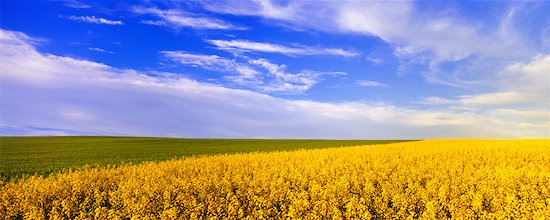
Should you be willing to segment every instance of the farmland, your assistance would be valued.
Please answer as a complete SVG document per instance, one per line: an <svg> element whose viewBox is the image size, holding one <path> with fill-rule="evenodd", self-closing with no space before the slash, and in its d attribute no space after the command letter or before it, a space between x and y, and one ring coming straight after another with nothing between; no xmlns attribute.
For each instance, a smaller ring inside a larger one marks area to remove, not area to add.
<svg viewBox="0 0 550 220"><path fill-rule="evenodd" d="M285 140L253 139L198 139L162 138L123 137L0 137L0 176L4 181L30 174L47 175L54 172L82 167L86 165L95 166L118 165L125 163L130 163L134 164L146 161L160 161L184 157L201 155L228 154L262 151L281 151L360 145L390 143L398 141L350 140Z"/></svg>
<svg viewBox="0 0 550 220"><path fill-rule="evenodd" d="M64 172L45 177L34 176L5 183L0 192L0 217L39 219L47 218L86 218L107 219L134 218L138 219L253 218L359 219L420 218L428 219L443 218L454 219L458 218L509 219L513 218L550 219L550 140L428 140L392 144L274 152L263 152L195 157L114 167L85 168L72 172Z"/></svg>

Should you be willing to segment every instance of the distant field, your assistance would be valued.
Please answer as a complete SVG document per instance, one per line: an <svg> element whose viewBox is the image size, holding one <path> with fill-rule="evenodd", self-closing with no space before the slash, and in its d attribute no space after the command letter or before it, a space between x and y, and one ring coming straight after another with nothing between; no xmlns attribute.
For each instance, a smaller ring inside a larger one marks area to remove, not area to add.
<svg viewBox="0 0 550 220"><path fill-rule="evenodd" d="M286 151L300 149L309 149L359 145L382 144L402 141L397 140L284 140L262 139L198 139L164 138L118 137L0 137L0 179L7 180L27 174L45 175L66 169L82 167L86 165L96 166L117 165L124 163L138 163L146 161L162 161L186 156L241 153L260 151Z"/></svg>

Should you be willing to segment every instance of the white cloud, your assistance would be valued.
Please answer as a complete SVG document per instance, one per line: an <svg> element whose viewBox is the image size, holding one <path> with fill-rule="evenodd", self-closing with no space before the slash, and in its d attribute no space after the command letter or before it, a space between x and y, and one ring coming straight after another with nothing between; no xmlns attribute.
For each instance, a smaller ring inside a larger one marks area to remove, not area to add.
<svg viewBox="0 0 550 220"><path fill-rule="evenodd" d="M290 73L285 70L287 66L274 64L265 59L252 59L244 57L245 61L241 62L215 55L208 55L189 53L181 51L162 51L161 53L167 58L180 64L196 67L219 72L233 74L225 77L225 78L246 87L266 92L298 93L302 93L308 90L317 83L322 75L333 75L338 76L347 74L342 72L319 72L306 70L296 73Z"/></svg>
<svg viewBox="0 0 550 220"><path fill-rule="evenodd" d="M539 54L527 63L517 62L508 66L502 71L497 74L500 79L495 82L500 88L528 93L537 98L541 102L550 103L550 54Z"/></svg>
<svg viewBox="0 0 550 220"><path fill-rule="evenodd" d="M176 29L181 28L208 29L235 30L246 30L247 28L239 26L234 25L219 19L201 16L190 13L185 11L174 9L166 10L162 10L157 8L153 8L133 7L132 12L139 14L147 14L155 16L161 20L145 20L141 23L152 25L163 26Z"/></svg>
<svg viewBox="0 0 550 220"><path fill-rule="evenodd" d="M170 59L176 61L181 64L213 70L229 70L227 69L233 70L238 69L239 64L235 61L215 55L206 55L200 54L190 53L183 51L161 51L161 54Z"/></svg>
<svg viewBox="0 0 550 220"><path fill-rule="evenodd" d="M0 35L0 65L4 67L0 71L0 131L5 134L27 134L40 131L50 134L82 134L198 137L255 137L278 138L353 138L376 139L402 138L469 137L525 137L529 136L548 137L547 122L540 123L532 122L519 125L484 115L475 113L406 108L387 104L372 104L361 102L332 103L302 100L287 100L247 90L227 88L211 84L199 82L173 74L166 73L144 72L136 70L115 68L104 64L62 56L40 53L28 42L29 38L22 33L1 30ZM259 60L254 62L271 72L300 81L282 73L282 66Z"/></svg>
<svg viewBox="0 0 550 220"><path fill-rule="evenodd" d="M77 9L82 9L91 8L91 6L87 4L74 0L68 0L63 2L65 6Z"/></svg>
<svg viewBox="0 0 550 220"><path fill-rule="evenodd" d="M502 58L519 57L525 54L520 50L513 50L507 47L502 47L500 39L481 34L483 29L467 20L443 12L427 11L419 12L413 2L404 1L402 2L349 2L342 4L338 11L337 27L342 31L347 31L379 37L394 46L396 55L407 58L413 58L419 54L426 53L439 61L455 61L464 59L473 54ZM433 16L426 15L433 12Z"/></svg>
<svg viewBox="0 0 550 220"><path fill-rule="evenodd" d="M103 18L92 16L79 16L72 15L68 16L60 16L60 17L75 21L83 22L88 23L98 24L115 25L121 25L125 24L121 21L115 20L111 20Z"/></svg>
<svg viewBox="0 0 550 220"><path fill-rule="evenodd" d="M466 105L505 105L521 103L529 103L530 101L529 97L524 94L518 92L510 91L500 92L484 93L473 95L469 95L461 96L460 102Z"/></svg>
<svg viewBox="0 0 550 220"><path fill-rule="evenodd" d="M382 64L384 63L384 59L376 57L371 56L367 56L369 57L366 57L366 60L373 63L373 64L378 65Z"/></svg>
<svg viewBox="0 0 550 220"><path fill-rule="evenodd" d="M462 15L459 9L451 7L428 7L413 1L380 2L376 1L315 2L292 1L278 2L266 0L250 1L245 4L226 1L219 3L205 2L205 8L211 11L236 15L257 16L276 23L280 22L293 27L318 30L331 33L350 33L376 37L388 43L393 49L400 62L398 74L405 74L409 69L413 69L424 77L426 81L465 89L468 95L458 95L453 98L432 96L422 99L421 103L443 108L464 109L474 109L479 112L487 112L494 108L508 108L547 109L550 102L550 57L547 43L549 30L548 22L535 22L535 14L541 14L545 7L539 7L535 4L512 3L494 10L492 15L481 20ZM380 60L370 60L375 63Z"/></svg>
<svg viewBox="0 0 550 220"><path fill-rule="evenodd" d="M539 55L534 57L531 61L524 63L518 62L508 65L495 75L501 77L491 83L491 87L497 91L491 92L484 92L475 94L458 96L457 98L452 99L437 97L428 97L423 99L420 103L435 105L441 108L452 109L461 109L481 115L491 119L495 125L505 128L514 127L525 130L516 132L522 133L526 136L536 136L536 130L547 133L546 137L550 136L550 55Z"/></svg>
<svg viewBox="0 0 550 220"><path fill-rule="evenodd" d="M114 54L114 52L106 50L101 48L94 47L90 47L87 49L94 51L105 53L112 54Z"/></svg>
<svg viewBox="0 0 550 220"><path fill-rule="evenodd" d="M539 94L537 95L523 92L511 91L505 91L501 92L497 92L481 93L470 95L462 95L455 99L451 99L433 96L421 98L423 99L419 102L423 104L438 105L453 105L476 106L502 106L519 105L517 104L526 105L535 105L544 100L544 94ZM547 95L545 99L549 100Z"/></svg>
<svg viewBox="0 0 550 220"><path fill-rule="evenodd" d="M480 93L460 96L455 99L450 99L438 97L426 97L422 102L426 104L458 105L475 106L508 106L512 105L535 106L547 106L550 101L550 55L537 55L530 61L526 63L517 62L509 65L496 74L499 78L495 80L488 85L498 91Z"/></svg>
<svg viewBox="0 0 550 220"><path fill-rule="evenodd" d="M308 90L317 83L320 74L312 71L304 71L297 73L289 73L285 71L286 66L274 64L265 59L256 59L254 60L249 60L249 63L259 66L265 69L269 75L272 80L264 85L260 86L260 88L266 91L275 92L296 92L300 93Z"/></svg>
<svg viewBox="0 0 550 220"><path fill-rule="evenodd" d="M387 85L383 83L373 81L363 80L359 80L355 83L358 85L364 87L386 87Z"/></svg>
<svg viewBox="0 0 550 220"><path fill-rule="evenodd" d="M278 2L266 0L253 0L245 3L229 1L213 1L203 3L205 8L214 12L241 15L257 16L287 23L304 28L315 29L329 32L358 33L378 37L395 47L397 52L404 55L416 54L424 50L431 50L440 57L453 60L460 59L474 52L490 53L494 55L501 55L496 43L479 36L478 30L472 25L441 12L432 16L421 15L414 7L414 2L401 1L395 2L360 1L328 2L308 2L296 1Z"/></svg>
<svg viewBox="0 0 550 220"><path fill-rule="evenodd" d="M550 122L550 109L542 110L521 109L495 109L490 111L493 113L498 114L506 116L521 117L522 119L525 118L529 118L540 121L545 121Z"/></svg>
<svg viewBox="0 0 550 220"><path fill-rule="evenodd" d="M296 19L298 13L300 9L300 3L295 1L289 1L285 3L280 4L277 2L267 0L251 0L253 1L240 2L244 4L236 4L236 2L230 1L206 1L202 2L204 7L209 10L216 12L236 15L240 15L259 16L268 18L273 19L278 19L285 20Z"/></svg>
<svg viewBox="0 0 550 220"><path fill-rule="evenodd" d="M352 51L342 49L338 48L329 48L311 47L300 45L293 46L291 47L278 44L264 43L250 41L244 40L207 40L208 43L215 45L218 49L227 51L232 52L257 52L274 53L278 53L291 56L296 55L321 55L338 56L349 57L358 56L359 53Z"/></svg>
<svg viewBox="0 0 550 220"><path fill-rule="evenodd" d="M407 74L409 69L415 69L414 73L420 73L428 82L463 88L488 84L499 77L494 74L512 62L525 62L530 58L540 53L547 54L550 48L547 43L550 30L547 22L542 25L534 20L534 14L541 14L546 7L537 7L537 4L512 3L503 7L493 8L491 14L482 20L461 14L461 10L446 4L428 7L424 4L413 1L326 1L325 2L252 0L245 3L232 1L207 1L201 2L207 10L235 15L260 17L277 25L283 23L282 27L289 27L295 30L306 29L341 34L356 34L380 38L393 48L394 55L400 59L399 74ZM381 60L371 59L376 64Z"/></svg>
<svg viewBox="0 0 550 220"><path fill-rule="evenodd" d="M236 76L229 76L229 78L236 82L243 84L255 84L259 79L258 77L260 73L256 70L246 64L240 63L234 60L225 58L215 55L207 55L184 52L185 51L162 51L161 53L167 58L180 64L185 65L191 66L224 73L229 73L236 74Z"/></svg>
<svg viewBox="0 0 550 220"><path fill-rule="evenodd" d="M458 101L450 99L438 97L432 96L428 97L423 97L420 102L421 104L438 105L444 105L457 104L458 102Z"/></svg>
<svg viewBox="0 0 550 220"><path fill-rule="evenodd" d="M346 2L336 9L339 13L334 30L356 33L377 37L385 41L394 48L394 54L400 59L401 65L399 74L411 73L406 69L415 69L417 73L420 66L423 70L422 74L428 82L463 88L469 88L487 85L491 86L492 82L498 81L501 77L496 75L501 69L515 62L523 63L540 53L549 53L533 36L541 32L541 26L526 24L531 13L529 7L518 6L527 4L510 4L493 12L493 16L481 20L461 15L458 9L452 7L436 8L430 8L412 1L399 1L397 2Z"/></svg>
<svg viewBox="0 0 550 220"><path fill-rule="evenodd" d="M504 28L487 30L482 24L460 16L450 10L432 10L424 8L420 11L421 6L409 1L385 2L373 1L315 2L292 1L280 2L265 0L254 0L245 2L219 1L204 2L203 4L206 9L219 13L225 13L237 15L257 16L276 21L284 22L297 27L338 33L357 33L377 37L387 42L394 47L397 55L412 58L421 53L427 52L441 60L453 61L463 59L474 53L497 58L520 58L530 53L523 47L517 47L520 37L510 37L516 31L513 22L515 18L508 12L502 22L509 24ZM486 35L487 31L495 33Z"/></svg>

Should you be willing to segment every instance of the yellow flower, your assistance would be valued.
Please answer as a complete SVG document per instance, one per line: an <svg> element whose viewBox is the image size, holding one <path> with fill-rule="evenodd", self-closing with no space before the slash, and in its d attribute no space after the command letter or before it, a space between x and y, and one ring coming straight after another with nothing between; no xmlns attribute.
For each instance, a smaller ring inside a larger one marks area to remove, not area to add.
<svg viewBox="0 0 550 220"><path fill-rule="evenodd" d="M467 218L498 219L507 218L550 219L550 140L518 140L502 141L480 140L428 140L372 146L364 146L268 153L258 153L187 158L165 162L102 168L87 167L74 171L55 174L45 178L35 176L0 184L0 217L7 219L173 219L233 219L237 218L260 219L285 218L317 219L321 218L342 219L398 218L402 219Z"/></svg>

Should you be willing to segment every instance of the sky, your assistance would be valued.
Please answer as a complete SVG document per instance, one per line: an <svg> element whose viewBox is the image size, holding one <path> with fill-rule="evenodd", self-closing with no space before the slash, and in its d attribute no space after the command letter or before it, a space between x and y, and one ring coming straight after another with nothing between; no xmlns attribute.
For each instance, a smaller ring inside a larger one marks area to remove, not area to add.
<svg viewBox="0 0 550 220"><path fill-rule="evenodd" d="M216 1L100 1L66 0L39 1L1 0L0 8L0 135L95 135L230 138L406 139L453 138L550 138L550 1L272 1L268 0Z"/></svg>

